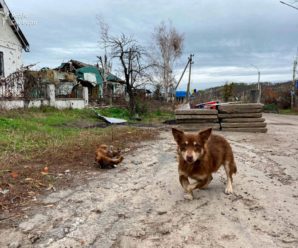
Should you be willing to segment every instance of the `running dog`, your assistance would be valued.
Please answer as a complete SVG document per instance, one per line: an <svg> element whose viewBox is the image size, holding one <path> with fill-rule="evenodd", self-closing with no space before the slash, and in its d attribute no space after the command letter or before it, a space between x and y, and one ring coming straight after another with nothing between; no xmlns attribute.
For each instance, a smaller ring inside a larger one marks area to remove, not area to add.
<svg viewBox="0 0 298 248"><path fill-rule="evenodd" d="M193 198L193 190L207 187L212 180L212 173L216 172L223 165L227 176L227 180L225 192L227 194L233 193L232 182L232 175L236 173L237 169L231 147L227 140L222 136L211 134L212 130L211 128L201 131L197 134L185 133L179 129L172 128L172 133L178 145L178 150L179 164L178 168L179 176L179 180L186 193L184 198L192 200ZM195 183L190 184L189 178L194 179Z"/></svg>

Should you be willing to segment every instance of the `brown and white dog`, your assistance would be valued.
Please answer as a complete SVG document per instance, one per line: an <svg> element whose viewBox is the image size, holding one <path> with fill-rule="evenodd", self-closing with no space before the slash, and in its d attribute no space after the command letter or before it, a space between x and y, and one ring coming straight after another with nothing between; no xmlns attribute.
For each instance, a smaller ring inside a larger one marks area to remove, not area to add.
<svg viewBox="0 0 298 248"><path fill-rule="evenodd" d="M179 164L178 168L179 176L179 180L186 193L185 198L189 199L193 199L193 190L202 188L208 186L212 179L212 173L216 172L223 164L227 177L227 182L225 192L227 194L233 193L232 182L232 175L236 173L237 169L231 147L227 140L222 136L211 134L212 130L211 128L201 131L197 134L185 133L179 129L172 128L172 131L174 138L178 145L178 150ZM195 183L190 184L189 178L194 179Z"/></svg>
<svg viewBox="0 0 298 248"><path fill-rule="evenodd" d="M95 156L95 160L101 168L109 169L114 168L115 168L115 166L123 161L123 157L121 156L120 155L120 151L119 149L115 150L113 146L101 145L96 149Z"/></svg>

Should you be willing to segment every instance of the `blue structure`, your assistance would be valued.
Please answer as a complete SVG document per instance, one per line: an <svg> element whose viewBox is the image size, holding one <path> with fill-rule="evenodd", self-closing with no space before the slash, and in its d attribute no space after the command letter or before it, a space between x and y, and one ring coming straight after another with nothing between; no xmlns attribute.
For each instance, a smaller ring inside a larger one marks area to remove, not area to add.
<svg viewBox="0 0 298 248"><path fill-rule="evenodd" d="M176 100L179 102L183 102L187 95L187 92L185 91L176 91Z"/></svg>
<svg viewBox="0 0 298 248"><path fill-rule="evenodd" d="M176 91L176 98L182 98L186 97L186 91Z"/></svg>
<svg viewBox="0 0 298 248"><path fill-rule="evenodd" d="M298 79L296 82L296 90L298 90Z"/></svg>

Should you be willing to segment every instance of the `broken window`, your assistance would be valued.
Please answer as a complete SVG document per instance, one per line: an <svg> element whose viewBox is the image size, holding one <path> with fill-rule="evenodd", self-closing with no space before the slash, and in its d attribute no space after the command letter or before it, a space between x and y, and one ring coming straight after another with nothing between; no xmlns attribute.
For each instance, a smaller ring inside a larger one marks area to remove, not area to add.
<svg viewBox="0 0 298 248"><path fill-rule="evenodd" d="M0 77L4 77L4 65L3 52L0 52Z"/></svg>

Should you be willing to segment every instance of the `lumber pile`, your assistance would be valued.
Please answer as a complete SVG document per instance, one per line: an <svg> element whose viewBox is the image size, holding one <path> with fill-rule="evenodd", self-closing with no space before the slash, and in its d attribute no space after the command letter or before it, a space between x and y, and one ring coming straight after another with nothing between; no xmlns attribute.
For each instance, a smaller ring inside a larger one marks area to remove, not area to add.
<svg viewBox="0 0 298 248"><path fill-rule="evenodd" d="M218 120L218 111L214 109L188 109L186 110L177 110L175 111L176 123L178 124L178 128L179 128L186 131L197 131L208 128L212 128L215 130L220 130L220 126Z"/></svg>
<svg viewBox="0 0 298 248"><path fill-rule="evenodd" d="M221 130L226 131L252 132L259 132L263 133L267 132L265 120L262 116L262 112L263 104L256 104L225 104L218 106L218 116L221 128Z"/></svg>

